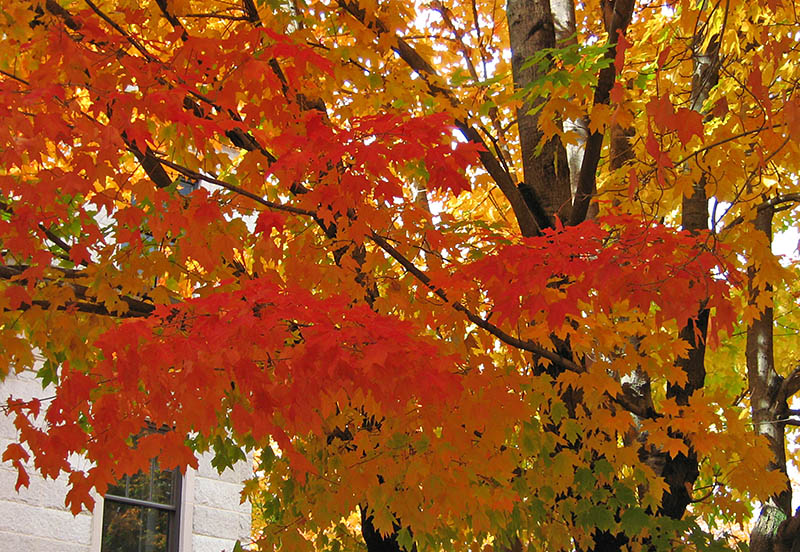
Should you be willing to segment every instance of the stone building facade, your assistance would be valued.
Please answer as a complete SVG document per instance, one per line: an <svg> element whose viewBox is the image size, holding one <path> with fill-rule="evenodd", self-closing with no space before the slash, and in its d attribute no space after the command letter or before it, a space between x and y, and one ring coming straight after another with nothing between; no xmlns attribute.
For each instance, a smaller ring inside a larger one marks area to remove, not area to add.
<svg viewBox="0 0 800 552"><path fill-rule="evenodd" d="M30 487L15 492L16 472L9 463L0 463L0 550L16 550L30 552L101 552L104 535L104 499L98 495L93 513L83 512L74 517L64 503L67 490L66 477L55 480L45 480L30 469ZM251 515L249 503L240 504L241 481L252 476L252 466L247 462L242 462L233 470L227 470L220 475L211 465L209 457L205 456L200 458L198 470L189 469L176 483L176 499L172 515L171 543L168 552L230 552L238 539L243 546L250 542ZM23 399L49 396L32 373L24 372L17 375L10 375L0 383L0 402L4 402L10 395ZM16 431L9 417L0 414L0 454L16 437ZM85 460L76 459L78 465Z"/></svg>

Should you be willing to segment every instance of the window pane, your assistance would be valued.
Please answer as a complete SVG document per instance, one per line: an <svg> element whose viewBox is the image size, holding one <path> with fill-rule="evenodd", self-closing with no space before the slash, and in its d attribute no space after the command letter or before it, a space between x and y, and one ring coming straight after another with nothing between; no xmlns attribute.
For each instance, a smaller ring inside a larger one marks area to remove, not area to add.
<svg viewBox="0 0 800 552"><path fill-rule="evenodd" d="M174 496L175 485L177 478L177 470L159 470L158 461L154 460L152 470L153 470L150 501L171 505L175 503Z"/></svg>
<svg viewBox="0 0 800 552"><path fill-rule="evenodd" d="M107 495L111 495L127 497L128 496L127 492L128 482L128 475L122 477L117 484L109 485L108 488Z"/></svg>
<svg viewBox="0 0 800 552"><path fill-rule="evenodd" d="M173 498L176 476L176 470L160 470L157 461L152 460L148 474L140 471L131 476L125 476L115 485L110 485L107 494L117 496L131 498L168 505L173 505Z"/></svg>
<svg viewBox="0 0 800 552"><path fill-rule="evenodd" d="M102 552L167 552L170 517L170 512L151 508L119 503L112 500L105 500L103 516L103 527Z"/></svg>

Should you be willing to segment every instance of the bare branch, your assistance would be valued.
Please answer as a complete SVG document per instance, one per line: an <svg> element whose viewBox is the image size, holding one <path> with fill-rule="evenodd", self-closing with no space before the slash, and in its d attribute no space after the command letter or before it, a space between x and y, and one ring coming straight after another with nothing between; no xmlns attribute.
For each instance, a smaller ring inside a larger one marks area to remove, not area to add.
<svg viewBox="0 0 800 552"><path fill-rule="evenodd" d="M784 379L781 388L781 394L788 402L800 389L800 366L797 366L789 376Z"/></svg>

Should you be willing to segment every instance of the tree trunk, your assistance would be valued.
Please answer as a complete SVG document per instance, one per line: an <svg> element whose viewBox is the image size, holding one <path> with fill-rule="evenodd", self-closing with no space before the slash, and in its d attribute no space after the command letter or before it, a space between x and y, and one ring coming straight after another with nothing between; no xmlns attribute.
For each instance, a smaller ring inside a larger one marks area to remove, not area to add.
<svg viewBox="0 0 800 552"><path fill-rule="evenodd" d="M577 143L565 143L565 148L570 178L570 196L576 192L585 148L585 143L589 134L587 119L583 117L578 119L569 119L562 122L565 133L571 132L577 135ZM574 0L550 0L550 4L554 22L556 43L559 48L577 43Z"/></svg>
<svg viewBox="0 0 800 552"><path fill-rule="evenodd" d="M775 543L774 552L800 552L800 508L793 518L789 518L782 522L777 531L777 539ZM751 551L755 549L751 546Z"/></svg>
<svg viewBox="0 0 800 552"><path fill-rule="evenodd" d="M688 438L679 432L671 432L672 437L683 439L688 447L688 454L666 455L662 474L668 486L659 509L659 514L676 519L681 519L692 499L691 490L699 474L699 466L697 454ZM686 375L686 382L683 386L670 382L667 386L667 397L675 400L678 405L686 407L693 393L704 386L706 372L704 360L709 317L709 311L701 306L697 318L689 322L680 333L680 337L690 345L685 357L678 360L677 364ZM692 108L699 112L712 87L718 82L718 64L719 42L717 38L712 39L704 51L700 49L704 41L702 33L695 36L695 50L693 55L694 71L691 94ZM682 227L692 233L708 230L708 202L705 190L706 178L701 176L694 184L691 194L682 198Z"/></svg>
<svg viewBox="0 0 800 552"><path fill-rule="evenodd" d="M590 206L592 198L596 195L596 188L597 170L601 156L605 133L599 129L590 134L587 138L568 224L575 225L582 223L590 214ZM635 0L618 0L612 1L606 0L601 3L603 11L605 26L608 32L608 41L610 48L605 54L607 59L616 59L616 44L619 33L625 33L632 16ZM594 95L594 104L608 104L610 100L610 94L616 78L616 70L613 63L600 71Z"/></svg>
<svg viewBox="0 0 800 552"><path fill-rule="evenodd" d="M536 101L524 103L518 110L518 124L522 156L524 181L520 186L523 197L527 197L532 190L541 201L546 213L551 217L557 215L564 220L569 214L571 203L569 168L565 149L558 137L553 138L543 145L540 154L536 150L543 136L538 125L539 115L528 112L537 105ZM508 0L507 15L512 56L512 69L515 87L520 90L541 76L537 67L522 68L526 60L544 48L553 48L556 44L554 22L549 0Z"/></svg>
<svg viewBox="0 0 800 552"><path fill-rule="evenodd" d="M556 43L558 47L577 43L576 30L574 0L550 0L550 9L552 14L554 25L554 31Z"/></svg>
<svg viewBox="0 0 800 552"><path fill-rule="evenodd" d="M757 319L752 322L747 331L746 354L747 373L751 396L751 413L755 432L766 437L772 457L767 468L781 473L785 481L782 491L770 497L763 506L750 537L750 548L752 552L775 552L777 548L777 531L781 523L791 516L791 487L786 468L785 439L785 420L788 408L787 400L783 393L783 379L775 370L773 347L773 309L768 305ZM755 228L767 236L767 243L771 244L772 234L771 228L773 212L771 207L757 210ZM761 291L753 284L758 271L754 265L748 269L750 284L749 304L755 305L761 293L771 294L773 288L767 283Z"/></svg>
<svg viewBox="0 0 800 552"><path fill-rule="evenodd" d="M787 519L785 512L770 501L766 504L764 504L751 532L749 545L751 552L777 552L776 545L777 532L782 523Z"/></svg>

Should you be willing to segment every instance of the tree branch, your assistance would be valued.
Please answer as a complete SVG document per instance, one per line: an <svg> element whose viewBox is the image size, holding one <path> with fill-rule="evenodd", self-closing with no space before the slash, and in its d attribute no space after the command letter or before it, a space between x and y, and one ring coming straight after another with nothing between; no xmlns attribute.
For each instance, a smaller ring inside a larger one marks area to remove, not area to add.
<svg viewBox="0 0 800 552"><path fill-rule="evenodd" d="M156 0L156 2L165 17L170 23L174 29L181 31L181 40L185 42L189 37L188 32L178 18L168 10L168 0Z"/></svg>
<svg viewBox="0 0 800 552"><path fill-rule="evenodd" d="M471 311L460 302L449 300L445 291L441 288L435 285L427 275L393 247L384 238L373 231L369 236L371 240L394 259L419 281L425 285L430 291L449 304L455 310L465 315L468 320L510 346L533 353L569 370L580 373L586 371L583 367L529 340L523 340L513 337Z"/></svg>
<svg viewBox="0 0 800 552"><path fill-rule="evenodd" d="M261 26L261 23L257 8L253 1L254 0L242 0L242 2L245 12L247 15L247 20L256 25L257 26Z"/></svg>
<svg viewBox="0 0 800 552"><path fill-rule="evenodd" d="M81 29L81 24L73 18L73 16L55 0L46 0L45 7L51 14L61 19L68 28L74 31Z"/></svg>
<svg viewBox="0 0 800 552"><path fill-rule="evenodd" d="M149 146L146 146L144 152L133 142L127 137L127 133L124 131L120 133L129 151L131 151L137 159L146 173L158 188L165 188L172 184L172 179L164 169L161 163Z"/></svg>
<svg viewBox="0 0 800 552"><path fill-rule="evenodd" d="M177 171L185 176L219 186L230 191L248 198L264 206L274 210L281 211L297 215L310 217L316 220L318 218L316 212L284 204L278 203L267 200L258 195L244 189L211 176L193 170L162 158L154 157L158 162Z"/></svg>
<svg viewBox="0 0 800 552"><path fill-rule="evenodd" d="M107 15L103 12L90 0L83 0L90 8L93 11L102 19L111 26L121 35L149 61L158 61L147 50L147 49Z"/></svg>
<svg viewBox="0 0 800 552"><path fill-rule="evenodd" d="M438 296L464 315L475 324L508 345L531 352L565 368L577 372L585 372L584 368L576 363L540 346L533 342L516 338L504 332L500 329L472 312L459 302L451 302L447 297L445 291L433 284L427 275L387 242L387 241L373 230L369 238L394 259L410 273ZM321 220L315 212L287 205L272 202L239 187L160 158L155 158L161 163L189 177L217 185L235 193L239 194L271 209L282 211L297 215L310 217L324 228Z"/></svg>
<svg viewBox="0 0 800 552"><path fill-rule="evenodd" d="M205 96L195 91L188 90L188 95L184 97L183 104L185 108L193 112L199 118L211 119L194 99L190 95L214 108L218 113L227 112L232 121L243 123L242 117L233 110L224 108ZM251 134L240 128L234 128L224 132L234 146L249 151L258 150L266 157L269 163L274 163L277 159L265 148ZM152 153L148 147L144 153L131 143L123 133L123 139L137 158L152 180L160 187L170 185L162 171L151 159ZM147 50L89 0L86 0L87 4L105 21L121 34L142 53L147 61L158 62ZM79 28L70 13L52 0L47 1L48 10L60 17L68 28ZM172 24L174 28L182 30L182 40L188 40L188 33L178 18L168 10L167 0L157 0L158 5L166 19ZM27 81L8 73L1 71L7 76L27 85ZM172 88L174 87L162 77L158 77L159 82ZM249 4L255 10L252 0L245 0L245 4Z"/></svg>
<svg viewBox="0 0 800 552"><path fill-rule="evenodd" d="M371 236L372 241L399 263L416 278L476 325L510 346L533 353L571 371L584 372L583 367L531 341L515 338L472 312L459 302L449 302L444 291L431 283L430 278L374 231ZM250 199L267 208L311 218L319 224L323 224L316 212L270 201L239 187L164 159L148 147L143 151L123 133L123 139L128 149L135 155L150 178L159 187L169 186L173 181L163 167L168 167L185 176L213 184ZM480 155L486 169L509 199L524 235L532 235L549 225L546 215L535 199L525 201L508 173L490 152L478 131L461 120L456 122L457 126L464 134L467 139L485 147ZM435 70L403 39L397 36L397 46L393 48L408 65L423 76L435 76ZM150 61L157 61L134 39L103 13L89 0L84 0L90 8L125 37ZM153 305L130 298L120 297L142 315L149 314L154 309ZM353 3L339 0L341 6L363 23L366 15ZM458 102L452 92L440 87L426 79L432 94L443 94L453 102ZM101 305L87 303L76 306L89 312L107 313ZM366 25L383 33L388 29L378 19ZM243 0L249 17L252 21L253 11L248 8L248 0ZM85 294L86 288L81 286L80 294ZM251 144L253 148L264 149ZM528 206L533 205L533 212Z"/></svg>
<svg viewBox="0 0 800 552"><path fill-rule="evenodd" d="M579 175L578 184L569 218L568 225L577 225L584 221L587 215L589 206L596 189L596 175L601 153L604 133L598 130L591 134L586 142L585 151ZM617 0L613 5L613 13L610 17L610 23L608 27L608 42L613 45L605 54L606 59L614 60L616 55L616 45L619 34L624 34L630 21L634 6L636 0ZM610 100L610 92L615 82L616 70L613 63L600 71L594 97L594 105L603 104L608 104Z"/></svg>
<svg viewBox="0 0 800 552"><path fill-rule="evenodd" d="M800 203L800 193L791 193L787 194L782 194L774 197L761 203L756 207L757 211L762 211L766 209L772 208L785 203ZM744 216L740 215L729 224L725 225L723 230L727 230L735 226L744 222Z"/></svg>
<svg viewBox="0 0 800 552"><path fill-rule="evenodd" d="M143 318L149 316L150 313L145 313L133 310L129 310L125 312L109 311L105 306L94 303L79 301L68 301L62 305L59 305L55 310L69 311L73 310L75 311L112 317L117 318ZM26 303L22 304L16 309L4 309L4 311L9 312L27 311L34 306L38 306L44 310L52 310L52 305L49 301L39 300L33 300L31 305Z"/></svg>
<svg viewBox="0 0 800 552"><path fill-rule="evenodd" d="M466 139L483 147L479 153L483 166L496 183L508 200L515 214L521 233L526 236L538 235L542 229L551 227L552 224L538 197L534 194L524 197L508 172L491 152L478 131L464 120L456 120L455 123ZM431 80L438 80L438 75L432 66L406 41L401 37L395 35L396 45L391 48L414 71L425 81L432 96L443 96L454 106L458 105L459 101L451 90L444 88ZM388 32L387 26L376 17L367 22L365 11L354 1L338 0L339 6L361 23L371 29L379 36Z"/></svg>
<svg viewBox="0 0 800 552"><path fill-rule="evenodd" d="M63 251L68 254L71 250L71 246L42 223L41 222L36 225L44 233L46 237ZM0 199L0 210L5 213L12 215L14 214L14 210L12 206ZM68 257L60 257L66 260L68 260ZM86 265L85 261L80 264Z"/></svg>
<svg viewBox="0 0 800 552"><path fill-rule="evenodd" d="M119 299L127 305L129 309L127 312L112 312L106 307L93 301L87 294L89 287L73 282L63 282L48 278L41 281L69 287L74 293L76 300L68 301L58 306L58 310L66 310L73 309L83 312L126 318L131 317L145 317L151 314L156 308L153 304L143 300L124 295L118 295ZM30 267L23 265L13 265L9 266L0 266L0 279L14 282L24 286L28 280L21 275ZM52 305L51 301L37 300L32 300L31 303L23 303L19 308L6 310L27 310L34 306L39 306L44 309L50 309ZM74 279L84 276L80 272L59 269L51 266L55 270L62 270L67 278Z"/></svg>
<svg viewBox="0 0 800 552"><path fill-rule="evenodd" d="M785 378L781 386L781 394L788 402L800 389L800 365L794 369L790 375Z"/></svg>

